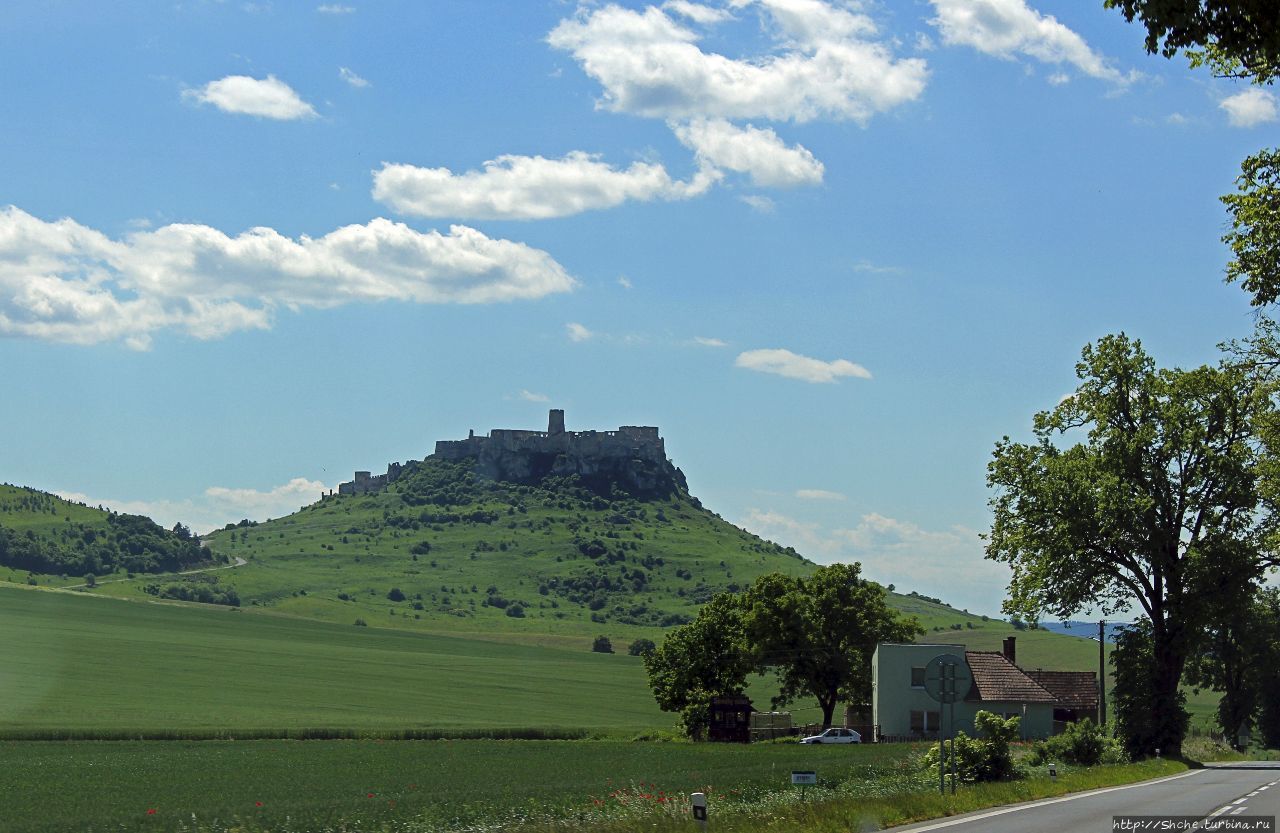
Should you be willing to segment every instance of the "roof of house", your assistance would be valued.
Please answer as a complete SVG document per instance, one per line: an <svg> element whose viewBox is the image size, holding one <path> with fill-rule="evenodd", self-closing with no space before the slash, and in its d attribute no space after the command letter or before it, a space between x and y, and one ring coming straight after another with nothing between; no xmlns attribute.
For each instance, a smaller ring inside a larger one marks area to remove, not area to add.
<svg viewBox="0 0 1280 833"><path fill-rule="evenodd" d="M1028 676L1054 695L1059 705L1069 708L1089 710L1098 708L1097 676L1095 672L1059 671L1049 671L1037 670L1025 672Z"/></svg>
<svg viewBox="0 0 1280 833"><path fill-rule="evenodd" d="M1053 694L1029 676L1000 652L965 651L965 659L973 674L973 685L965 700L970 702L979 701L1005 701L1054 703L1058 700Z"/></svg>

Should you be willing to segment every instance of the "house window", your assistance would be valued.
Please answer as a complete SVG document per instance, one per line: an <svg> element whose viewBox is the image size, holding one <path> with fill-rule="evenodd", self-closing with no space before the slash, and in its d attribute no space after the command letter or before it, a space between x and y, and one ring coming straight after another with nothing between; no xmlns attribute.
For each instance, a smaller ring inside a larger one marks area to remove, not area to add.
<svg viewBox="0 0 1280 833"><path fill-rule="evenodd" d="M937 711L920 711L914 710L910 712L911 729L911 733L917 735L925 735L931 733L935 733L939 730L940 720L940 713Z"/></svg>
<svg viewBox="0 0 1280 833"><path fill-rule="evenodd" d="M925 684L925 667L912 667L911 672L911 686L914 688L924 688Z"/></svg>

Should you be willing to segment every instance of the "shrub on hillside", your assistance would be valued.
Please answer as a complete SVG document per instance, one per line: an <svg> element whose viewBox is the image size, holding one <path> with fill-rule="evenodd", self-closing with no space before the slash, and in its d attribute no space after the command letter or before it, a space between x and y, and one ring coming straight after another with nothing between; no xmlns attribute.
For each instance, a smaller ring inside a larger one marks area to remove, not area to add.
<svg viewBox="0 0 1280 833"><path fill-rule="evenodd" d="M628 649L629 656L646 656L652 653L656 650L656 645L654 641L646 638L640 638L632 642Z"/></svg>
<svg viewBox="0 0 1280 833"><path fill-rule="evenodd" d="M592 651L602 653L614 653L611 641L607 636L600 635L593 640Z"/></svg>
<svg viewBox="0 0 1280 833"><path fill-rule="evenodd" d="M387 594L387 598L391 601L396 602L400 602L405 601L406 597L402 590L397 587L393 587Z"/></svg>

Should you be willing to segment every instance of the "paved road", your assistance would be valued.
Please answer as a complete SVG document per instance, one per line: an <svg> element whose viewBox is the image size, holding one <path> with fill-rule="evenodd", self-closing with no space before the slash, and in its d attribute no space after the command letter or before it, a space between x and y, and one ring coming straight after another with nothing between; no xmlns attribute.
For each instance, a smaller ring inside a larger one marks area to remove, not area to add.
<svg viewBox="0 0 1280 833"><path fill-rule="evenodd" d="M1118 815L1228 817L1240 815L1280 817L1280 762L1246 762L1217 765L1150 782L1111 788L976 812L968 815L893 828L894 833L923 833L928 830L949 833L1110 833L1113 829L1113 817Z"/></svg>

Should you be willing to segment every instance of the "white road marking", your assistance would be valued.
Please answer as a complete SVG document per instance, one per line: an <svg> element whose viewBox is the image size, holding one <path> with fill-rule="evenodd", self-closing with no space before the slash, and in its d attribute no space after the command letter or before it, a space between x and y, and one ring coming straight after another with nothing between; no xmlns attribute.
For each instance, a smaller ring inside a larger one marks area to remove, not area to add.
<svg viewBox="0 0 1280 833"><path fill-rule="evenodd" d="M1238 807L1231 811L1230 815L1237 815L1243 812L1247 808L1243 807Z"/></svg>
<svg viewBox="0 0 1280 833"><path fill-rule="evenodd" d="M1243 797L1230 803L1233 805L1238 805L1243 803L1247 801L1247 797Z"/></svg>
<svg viewBox="0 0 1280 833"><path fill-rule="evenodd" d="M953 819L928 826L912 828L911 833L924 833L957 825L1033 808L1066 802L1112 792L1147 786L1196 775L1209 771L1204 769L1190 771L1160 779L1080 793L1013 807L1009 807L982 814Z"/></svg>
<svg viewBox="0 0 1280 833"><path fill-rule="evenodd" d="M1214 811L1207 816L1207 818L1213 818L1225 812L1228 808L1227 806L1223 806Z"/></svg>

